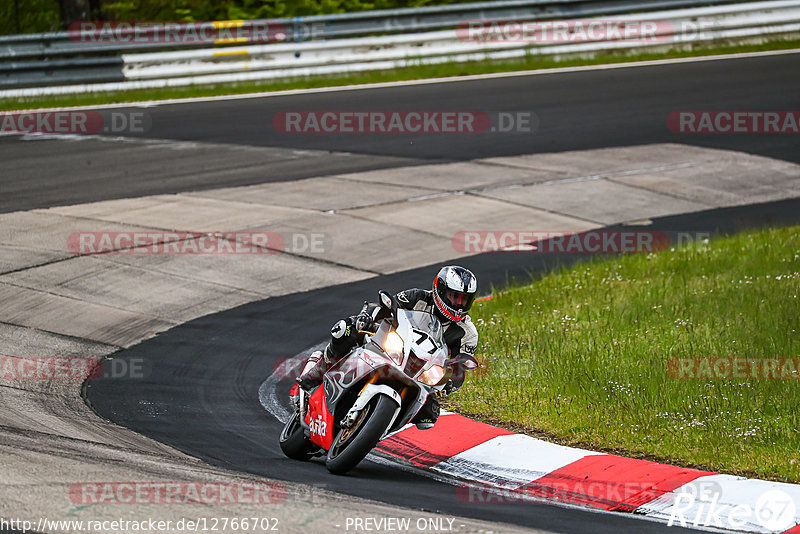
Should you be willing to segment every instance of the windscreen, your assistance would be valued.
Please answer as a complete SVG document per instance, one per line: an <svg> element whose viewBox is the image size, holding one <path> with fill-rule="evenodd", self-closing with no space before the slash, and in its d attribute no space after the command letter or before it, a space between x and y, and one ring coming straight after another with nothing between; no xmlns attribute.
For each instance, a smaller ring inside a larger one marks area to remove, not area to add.
<svg viewBox="0 0 800 534"><path fill-rule="evenodd" d="M427 332L439 345L443 345L442 337L443 333L441 322L436 317L429 313L413 310L398 310L405 314L407 319L412 327L413 328Z"/></svg>

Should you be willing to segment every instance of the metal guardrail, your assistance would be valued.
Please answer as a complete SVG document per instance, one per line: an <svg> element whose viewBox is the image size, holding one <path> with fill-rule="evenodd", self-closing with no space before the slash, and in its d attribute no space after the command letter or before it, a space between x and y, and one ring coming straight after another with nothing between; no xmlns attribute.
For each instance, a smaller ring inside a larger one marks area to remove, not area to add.
<svg viewBox="0 0 800 534"><path fill-rule="evenodd" d="M12 62L0 63L0 88L11 86L23 87L83 83L120 82L125 80L123 71L124 60L118 56L42 61Z"/></svg>
<svg viewBox="0 0 800 534"><path fill-rule="evenodd" d="M485 59L513 59L529 54L554 55L590 55L603 50L646 49L665 45L665 39L654 42L634 42L618 39L576 43L480 42L459 39L454 28L459 22L510 20L536 21L614 15L614 20L657 20L666 22L673 33L664 35L668 45L714 40L738 41L773 36L800 35L800 0L776 0L744 3L727 1L659 0L647 3L647 7L667 5L673 9L633 15L616 15L618 10L637 11L633 6L641 6L641 0L610 0L601 2L534 0L514 0L501 2L450 5L408 10L395 10L302 18L326 21L325 36L338 39L222 47L204 48L88 57L0 63L0 97L157 87L233 82L397 68L413 64L433 64L448 61L469 61ZM410 33L386 32L387 26L375 27L375 12L412 20L409 12L416 13L415 27L430 26L451 28L447 30ZM704 36L688 36L683 27L687 23L705 26ZM336 31L384 34L370 37L342 38ZM570 9L571 17L552 16L556 7ZM712 6L674 9L676 5L694 5L699 3ZM424 13L439 18L426 20Z"/></svg>
<svg viewBox="0 0 800 534"><path fill-rule="evenodd" d="M244 29L266 26L284 28L284 42L298 42L313 39L328 39L377 34L418 32L451 27L461 20L484 20L516 19L535 20L587 17L659 10L746 2L746 0L502 0L497 1L422 7L288 18L239 21L219 21L211 24L230 25ZM66 55L172 49L208 46L212 43L137 43L133 42L89 43L81 40L81 31L5 36L0 36L0 60L27 58L43 58ZM248 40L231 44L246 44L258 41ZM144 38L149 35L146 29L141 34Z"/></svg>

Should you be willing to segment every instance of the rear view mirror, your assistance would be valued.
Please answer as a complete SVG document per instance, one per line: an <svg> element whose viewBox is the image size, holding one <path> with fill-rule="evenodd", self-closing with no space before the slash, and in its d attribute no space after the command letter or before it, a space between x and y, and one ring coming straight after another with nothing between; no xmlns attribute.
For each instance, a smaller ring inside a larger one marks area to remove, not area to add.
<svg viewBox="0 0 800 534"><path fill-rule="evenodd" d="M464 370L472 370L477 368L478 364L477 360L473 357L468 355L463 354L448 361L447 366L455 368L459 367Z"/></svg>
<svg viewBox="0 0 800 534"><path fill-rule="evenodd" d="M398 302L394 296L383 290L379 290L379 299L381 306L390 311L392 319L392 325L395 329L398 325L397 318Z"/></svg>
<svg viewBox="0 0 800 534"><path fill-rule="evenodd" d="M470 370L475 369L479 366L476 360L472 358L468 359L465 359L462 364L464 368Z"/></svg>

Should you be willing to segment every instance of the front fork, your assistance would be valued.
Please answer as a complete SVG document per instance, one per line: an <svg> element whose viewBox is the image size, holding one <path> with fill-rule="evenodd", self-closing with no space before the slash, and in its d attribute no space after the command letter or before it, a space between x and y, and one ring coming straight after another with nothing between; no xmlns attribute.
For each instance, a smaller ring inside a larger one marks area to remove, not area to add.
<svg viewBox="0 0 800 534"><path fill-rule="evenodd" d="M391 420L386 431L391 428L400 412L402 405L402 399L399 393L388 385L368 383L364 387L353 405L339 424L343 428L348 428L353 425L358 418L359 414L376 395L383 394L391 398L397 405Z"/></svg>
<svg viewBox="0 0 800 534"><path fill-rule="evenodd" d="M297 393L289 397L297 413L299 413L299 420L301 427L307 430L309 429L308 425L305 420L305 418L308 408L308 400L309 394L301 387L297 386Z"/></svg>

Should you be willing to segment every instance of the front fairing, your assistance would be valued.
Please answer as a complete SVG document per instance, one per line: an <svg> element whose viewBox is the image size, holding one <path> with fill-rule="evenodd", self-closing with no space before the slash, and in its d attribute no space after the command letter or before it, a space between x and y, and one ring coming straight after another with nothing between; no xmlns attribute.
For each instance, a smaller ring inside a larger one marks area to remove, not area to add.
<svg viewBox="0 0 800 534"><path fill-rule="evenodd" d="M376 373L380 373L380 378L398 380L413 385L414 381L407 377L391 358L383 352L376 348L367 346L357 348L348 356L342 360L326 373L324 380L325 394L332 410L343 393L362 381L369 378Z"/></svg>
<svg viewBox="0 0 800 534"><path fill-rule="evenodd" d="M326 373L323 383L327 405L338 421L347 411L363 385L370 382L388 384L399 392L404 391L402 412L393 425L394 430L407 423L416 413L432 391L443 388L445 384L429 380L430 376L443 376L448 353L442 338L443 330L438 320L429 313L411 310L398 310L396 329L389 320L382 321L375 334L368 336L365 347L356 347L351 353L336 364ZM398 335L403 342L392 345L397 351L387 352L387 336Z"/></svg>
<svg viewBox="0 0 800 534"><path fill-rule="evenodd" d="M375 334L370 337L368 347L372 347L375 351L389 356L392 362L412 378L417 379L426 371L436 366L444 368L448 357L448 352L443 339L443 327L436 317L429 313L415 310L398 310L397 316L398 322L397 327L393 328L388 320L382 322ZM387 338L394 334L399 335L402 340L402 352L385 353L384 349L387 345Z"/></svg>

